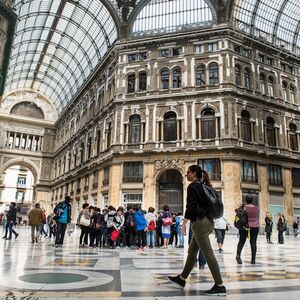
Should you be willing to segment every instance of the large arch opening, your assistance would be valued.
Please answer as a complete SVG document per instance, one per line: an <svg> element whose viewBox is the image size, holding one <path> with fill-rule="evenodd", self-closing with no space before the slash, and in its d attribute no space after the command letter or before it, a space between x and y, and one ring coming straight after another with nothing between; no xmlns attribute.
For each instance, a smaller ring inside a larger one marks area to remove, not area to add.
<svg viewBox="0 0 300 300"><path fill-rule="evenodd" d="M11 202L16 202L17 206L17 220L19 224L26 219L29 211L32 206L33 200L34 202L35 184L36 178L32 171L28 168L21 165L18 164L7 167L4 171L2 175L2 182L0 188L0 212L7 211Z"/></svg>
<svg viewBox="0 0 300 300"><path fill-rule="evenodd" d="M183 211L183 178L181 173L177 170L173 169L170 169L165 171L159 176L158 181L158 206L161 210L166 203L170 207L170 211L175 213Z"/></svg>

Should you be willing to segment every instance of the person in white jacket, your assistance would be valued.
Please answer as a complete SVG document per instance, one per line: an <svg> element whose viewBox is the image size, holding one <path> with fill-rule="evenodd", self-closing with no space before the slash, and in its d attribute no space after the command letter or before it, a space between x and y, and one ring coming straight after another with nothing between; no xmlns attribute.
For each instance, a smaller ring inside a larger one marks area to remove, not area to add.
<svg viewBox="0 0 300 300"><path fill-rule="evenodd" d="M154 214L155 209L153 207L149 207L147 214L146 213L145 218L147 222L147 245L149 248L153 248L155 239L154 240L154 236L156 229L156 222L157 218L155 212Z"/></svg>
<svg viewBox="0 0 300 300"><path fill-rule="evenodd" d="M222 253L224 252L222 247L223 247L224 240L226 231L230 225L227 219L224 216L220 218L214 220L214 227L217 240L218 248L219 248L219 252Z"/></svg>

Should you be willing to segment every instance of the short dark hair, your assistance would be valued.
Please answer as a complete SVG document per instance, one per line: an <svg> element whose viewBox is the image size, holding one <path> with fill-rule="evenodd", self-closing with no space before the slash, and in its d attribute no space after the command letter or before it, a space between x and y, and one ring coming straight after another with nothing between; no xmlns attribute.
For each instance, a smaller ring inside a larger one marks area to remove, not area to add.
<svg viewBox="0 0 300 300"><path fill-rule="evenodd" d="M83 203L82 208L83 209L84 209L90 205L87 203Z"/></svg>
<svg viewBox="0 0 300 300"><path fill-rule="evenodd" d="M71 202L72 200L72 198L70 196L66 195L65 198L66 203L67 202Z"/></svg>
<svg viewBox="0 0 300 300"><path fill-rule="evenodd" d="M154 213L155 209L156 208L150 207L148 208L148 212L153 213Z"/></svg>
<svg viewBox="0 0 300 300"><path fill-rule="evenodd" d="M252 204L253 202L253 197L250 195L246 195L245 200L247 204Z"/></svg>
<svg viewBox="0 0 300 300"><path fill-rule="evenodd" d="M168 205L164 205L163 208L164 211L169 211L170 210Z"/></svg>

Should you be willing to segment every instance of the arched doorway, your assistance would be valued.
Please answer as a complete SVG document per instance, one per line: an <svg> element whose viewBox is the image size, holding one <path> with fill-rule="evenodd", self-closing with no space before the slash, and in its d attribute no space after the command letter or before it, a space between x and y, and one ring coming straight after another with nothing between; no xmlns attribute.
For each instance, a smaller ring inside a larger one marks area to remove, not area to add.
<svg viewBox="0 0 300 300"><path fill-rule="evenodd" d="M183 211L183 179L182 175L179 171L174 169L164 171L159 177L158 180L158 203L159 209L162 209L165 204L166 204L170 207L170 211L175 213Z"/></svg>

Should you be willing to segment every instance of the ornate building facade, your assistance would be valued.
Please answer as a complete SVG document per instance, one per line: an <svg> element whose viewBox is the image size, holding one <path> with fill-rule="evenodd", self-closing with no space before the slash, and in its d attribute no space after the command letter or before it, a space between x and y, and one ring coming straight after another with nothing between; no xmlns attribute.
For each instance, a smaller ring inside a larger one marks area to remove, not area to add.
<svg viewBox="0 0 300 300"><path fill-rule="evenodd" d="M173 1L172 5L166 0L139 1L101 1L117 25L118 39L108 46L104 56L69 101L64 102L71 94L60 94L55 110L47 98L36 101L29 91L18 94L8 93L1 107L1 141L2 171L22 156L36 176L36 202L46 198L49 208L69 193L73 199L74 215L84 202L101 207L137 204L146 209L150 206L160 209L164 204L169 204L173 211L184 211L187 182L184 176L190 164L199 164L210 173L215 188L221 193L227 217L232 220L235 208L241 203L246 194L252 194L261 210L261 221L264 222L264 213L269 210L274 216L278 211L287 214L289 225L300 212L300 162L299 64L298 47L290 48L289 42L274 38L270 43L269 37L258 30L249 34L246 20L238 17L242 6L241 1L187 1L187 7L181 7L179 1ZM35 115L23 118L27 103L36 104ZM37 118L39 109L43 112L44 119ZM15 107L16 99L20 100L21 108ZM25 139L24 149L21 142L15 141ZM106 37L107 44L112 35Z"/></svg>

